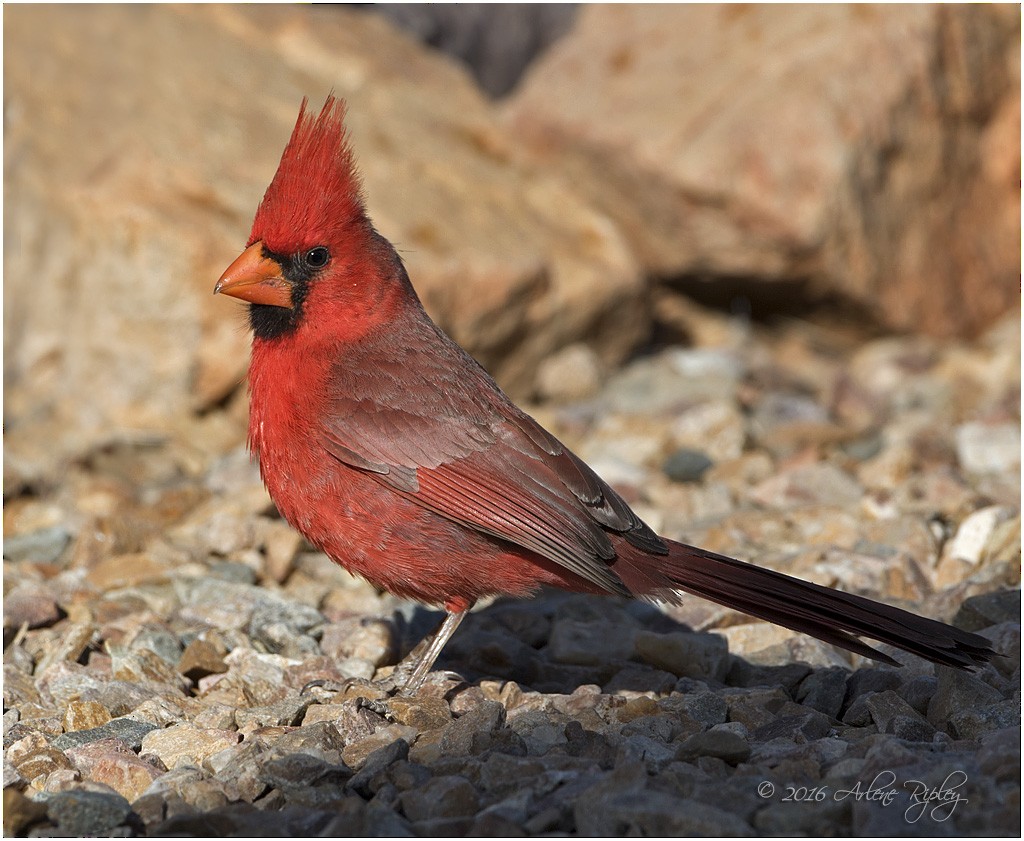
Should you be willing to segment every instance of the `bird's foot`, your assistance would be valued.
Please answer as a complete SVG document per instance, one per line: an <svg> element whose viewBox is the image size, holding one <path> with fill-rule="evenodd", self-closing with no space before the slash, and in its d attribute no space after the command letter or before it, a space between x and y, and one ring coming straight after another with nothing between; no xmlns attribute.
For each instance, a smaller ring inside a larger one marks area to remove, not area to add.
<svg viewBox="0 0 1024 841"><path fill-rule="evenodd" d="M316 679L307 682L299 691L300 696L310 695L322 701L324 695L332 697L333 695L346 690L350 684L349 680L337 681L333 681L325 679Z"/></svg>
<svg viewBox="0 0 1024 841"><path fill-rule="evenodd" d="M389 705L389 699L371 699L360 697L357 700L357 709L366 709L380 716L386 720L393 722L396 720L392 711Z"/></svg>

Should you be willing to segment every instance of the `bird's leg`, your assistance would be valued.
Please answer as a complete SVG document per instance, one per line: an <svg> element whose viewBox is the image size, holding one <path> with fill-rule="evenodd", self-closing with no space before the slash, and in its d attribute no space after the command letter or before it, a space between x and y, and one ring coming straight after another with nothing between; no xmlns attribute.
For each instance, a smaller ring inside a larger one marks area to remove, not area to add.
<svg viewBox="0 0 1024 841"><path fill-rule="evenodd" d="M462 610L452 610L450 605L445 605L448 609L447 615L437 630L430 636L424 638L395 668L393 675L399 694L412 695L421 686L443 648L457 628L468 611L469 606L461 606Z"/></svg>

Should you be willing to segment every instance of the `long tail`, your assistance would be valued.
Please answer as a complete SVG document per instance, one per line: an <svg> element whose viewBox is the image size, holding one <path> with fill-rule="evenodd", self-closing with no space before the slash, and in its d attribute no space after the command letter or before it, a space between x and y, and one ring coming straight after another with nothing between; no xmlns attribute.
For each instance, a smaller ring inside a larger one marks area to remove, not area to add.
<svg viewBox="0 0 1024 841"><path fill-rule="evenodd" d="M638 550L621 552L615 570L631 592L648 597L669 596L676 590L688 592L876 660L898 666L897 661L857 639L860 635L903 649L936 663L961 668L984 663L997 654L984 637L870 599L822 586L684 544L668 541L668 555L649 555Z"/></svg>

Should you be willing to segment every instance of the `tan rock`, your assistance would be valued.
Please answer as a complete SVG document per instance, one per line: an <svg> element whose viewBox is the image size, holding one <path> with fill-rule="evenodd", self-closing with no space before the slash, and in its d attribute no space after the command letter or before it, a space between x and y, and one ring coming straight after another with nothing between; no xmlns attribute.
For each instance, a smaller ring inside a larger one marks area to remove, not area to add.
<svg viewBox="0 0 1024 841"><path fill-rule="evenodd" d="M163 772L158 767L140 758L120 740L111 738L98 740L69 750L68 755L82 774L83 778L109 786L130 801L135 801Z"/></svg>
<svg viewBox="0 0 1024 841"><path fill-rule="evenodd" d="M344 708L342 704L314 704L309 707L306 712L302 721L302 725L306 726L324 721L334 723L338 721L342 716L344 712Z"/></svg>
<svg viewBox="0 0 1024 841"><path fill-rule="evenodd" d="M576 343L565 347L542 362L537 372L537 389L540 397L546 400L567 402L582 400L595 394L600 387L602 375L599 359L593 349L588 344Z"/></svg>
<svg viewBox="0 0 1024 841"><path fill-rule="evenodd" d="M142 741L141 755L150 754L157 756L167 768L171 769L185 765L201 765L206 758L238 743L241 739L241 734L236 731L202 729L186 723L181 723L165 729L152 731L145 736Z"/></svg>
<svg viewBox="0 0 1024 841"><path fill-rule="evenodd" d="M174 571L164 558L157 557L150 553L142 552L111 556L98 561L89 572L89 581L99 589L106 590L143 584L153 584L167 582L173 575Z"/></svg>
<svg viewBox="0 0 1024 841"><path fill-rule="evenodd" d="M426 731L443 727L451 721L452 717L451 711L447 703L439 698L408 698L400 696L395 696L387 701L386 705L391 717L400 724L413 727L418 731Z"/></svg>
<svg viewBox="0 0 1024 841"><path fill-rule="evenodd" d="M794 637L795 632L770 623L762 622L750 622L720 629L716 632L726 638L729 650L733 653L749 660L760 651L786 641Z"/></svg>
<svg viewBox="0 0 1024 841"><path fill-rule="evenodd" d="M370 754L379 749L387 746L400 739L404 739L409 742L413 742L418 735L418 731L412 727L396 723L381 728L369 736L347 744L342 753L342 757L346 765L357 770L363 765Z"/></svg>
<svg viewBox="0 0 1024 841"><path fill-rule="evenodd" d="M229 652L219 638L212 635L210 639L196 638L184 649L178 664L178 671L190 679L197 682L202 678L210 674L225 673L228 669L223 657Z"/></svg>
<svg viewBox="0 0 1024 841"><path fill-rule="evenodd" d="M48 741L42 733L32 733L14 743L7 749L5 757L17 770L21 777L28 781L33 787L41 790L47 776L55 770L72 768L72 764L62 751L50 746Z"/></svg>
<svg viewBox="0 0 1024 841"><path fill-rule="evenodd" d="M573 30L537 62L508 106L508 118L535 151L561 162L575 185L622 225L649 270L672 276L770 281L810 279L815 290L836 292L867 307L890 326L945 335L978 329L1016 305L1020 277L1019 8L928 6L777 6L598 4L582 7Z"/></svg>
<svg viewBox="0 0 1024 841"><path fill-rule="evenodd" d="M40 660L38 667L38 673L42 674L53 664L61 661L76 662L90 643L91 643L96 630L92 624L76 624L72 623L63 628L52 646L48 648Z"/></svg>
<svg viewBox="0 0 1024 841"><path fill-rule="evenodd" d="M66 707L63 724L65 732L69 732L90 729L107 723L112 719L109 712L101 703L94 701L73 701Z"/></svg>
<svg viewBox="0 0 1024 841"><path fill-rule="evenodd" d="M243 312L211 294L213 282L243 246L255 209L276 165L304 94L316 109L329 89L348 99L351 132L375 223L400 249L428 309L506 384L521 391L532 386L536 364L557 348L585 335L605 361L616 361L637 342L646 326L638 266L616 228L560 181L513 159L515 144L466 73L376 18L336 8L155 7L23 7L5 19L5 170L9 195L19 212L11 217L4 260L6 441L13 455L5 464L15 479L120 427L165 429L191 410L219 401L242 381L248 355Z"/></svg>
<svg viewBox="0 0 1024 841"><path fill-rule="evenodd" d="M189 682L169 664L153 651L141 648L133 650L127 650L120 646L109 645L108 649L112 659L111 666L111 674L114 679L132 683L153 684L176 688L182 690L188 687Z"/></svg>
<svg viewBox="0 0 1024 841"><path fill-rule="evenodd" d="M265 555L265 576L279 584L287 579L294 568L294 561L297 554L302 545L302 537L293 529L282 521L266 521L262 526Z"/></svg>

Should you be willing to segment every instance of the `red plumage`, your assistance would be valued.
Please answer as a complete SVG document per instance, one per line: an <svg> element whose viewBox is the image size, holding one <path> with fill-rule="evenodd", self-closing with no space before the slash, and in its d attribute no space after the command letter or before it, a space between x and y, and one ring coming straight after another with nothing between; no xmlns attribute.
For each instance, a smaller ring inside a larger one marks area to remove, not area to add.
<svg viewBox="0 0 1024 841"><path fill-rule="evenodd" d="M247 245L260 240L281 253L287 253L300 249L306 241L334 241L365 217L359 182L343 123L345 109L344 102L330 97L316 119L306 112L308 101L303 100L295 127L283 154L279 167L257 211Z"/></svg>
<svg viewBox="0 0 1024 841"><path fill-rule="evenodd" d="M250 377L250 444L272 498L287 521L341 565L398 595L444 606L454 616L409 681L414 689L464 612L480 597L497 594L524 596L545 584L583 592L610 593L673 601L689 591L867 655L890 661L855 637L865 635L950 665L967 666L993 654L984 638L893 608L658 537L602 479L506 397L486 372L433 323L423 309L393 248L367 220L343 124L343 106L331 97L315 120L302 109L278 170L258 210L246 250L221 279L216 289L251 302L250 317L254 332Z"/></svg>

